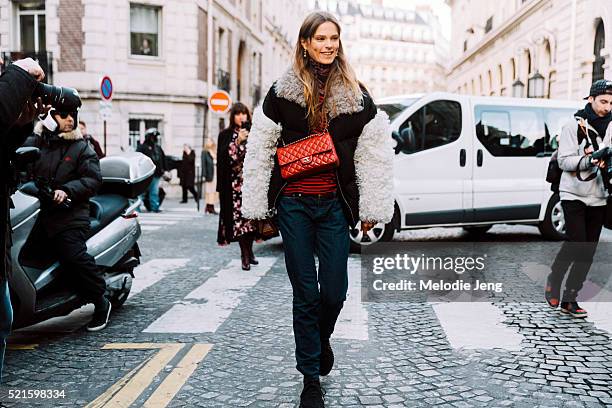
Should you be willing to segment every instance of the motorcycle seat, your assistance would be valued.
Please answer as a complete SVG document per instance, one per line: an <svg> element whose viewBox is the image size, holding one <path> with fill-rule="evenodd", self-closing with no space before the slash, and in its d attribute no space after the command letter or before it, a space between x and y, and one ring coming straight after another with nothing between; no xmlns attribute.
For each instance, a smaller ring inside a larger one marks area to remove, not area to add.
<svg viewBox="0 0 612 408"><path fill-rule="evenodd" d="M128 199L120 195L114 194L103 194L95 196L90 199L90 236L94 235L108 225L114 220L120 216L129 205Z"/></svg>

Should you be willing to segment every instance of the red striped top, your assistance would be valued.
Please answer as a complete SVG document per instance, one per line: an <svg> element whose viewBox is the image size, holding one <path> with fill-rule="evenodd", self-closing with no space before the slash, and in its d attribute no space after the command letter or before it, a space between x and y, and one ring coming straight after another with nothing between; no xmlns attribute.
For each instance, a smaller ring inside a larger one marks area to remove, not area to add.
<svg viewBox="0 0 612 408"><path fill-rule="evenodd" d="M289 182L283 191L283 195L300 194L308 195L334 193L337 189L337 181L335 171L333 169L324 172ZM318 84L319 96L319 101L323 103L325 96L325 85L332 65L326 65L320 64L310 59L309 62L312 66L316 76ZM325 129L326 125L324 122L316 131L321 131Z"/></svg>

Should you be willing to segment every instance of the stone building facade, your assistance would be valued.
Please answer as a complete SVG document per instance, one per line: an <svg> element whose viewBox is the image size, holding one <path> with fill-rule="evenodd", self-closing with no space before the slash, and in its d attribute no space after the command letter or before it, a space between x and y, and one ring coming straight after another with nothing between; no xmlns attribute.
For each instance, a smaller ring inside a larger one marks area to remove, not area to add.
<svg viewBox="0 0 612 408"><path fill-rule="evenodd" d="M452 61L448 75L448 90L455 92L480 95L525 96L565 99L579 99L585 95L594 79L611 77L610 58L610 39L612 35L612 2L595 0L510 0L499 2L492 2L485 0L447 0L452 10L452 32L451 55Z"/></svg>
<svg viewBox="0 0 612 408"><path fill-rule="evenodd" d="M218 128L225 125L228 117L209 114L207 104L209 67L212 72L212 87L227 90L234 101L239 100L253 107L262 96L262 85L272 81L271 63L279 64L286 56L290 38L283 36L270 38L270 30L280 26L287 34L298 30L284 26L286 13L293 12L296 20L301 19L299 2L292 0L277 0L274 6L262 0L0 0L0 52L7 64L13 59L25 56L35 56L44 66L53 84L78 88L84 103L80 117L88 123L89 130L103 143L103 122L99 113L101 100L99 89L101 77L108 74L113 82L112 116L108 119L106 144L109 154L134 149L148 127L157 127L162 134L161 143L168 154L180 156L184 142L190 145L199 153L209 132L216 139Z"/></svg>
<svg viewBox="0 0 612 408"><path fill-rule="evenodd" d="M402 8L387 7L384 0L373 1L369 4L361 4L344 0L336 1L316 0L313 4L313 8L331 12L339 18L342 25L342 38L346 53L359 78L376 98L404 94L428 92L446 89L446 69L444 64L447 59L448 42L443 36L438 18L428 5Z"/></svg>

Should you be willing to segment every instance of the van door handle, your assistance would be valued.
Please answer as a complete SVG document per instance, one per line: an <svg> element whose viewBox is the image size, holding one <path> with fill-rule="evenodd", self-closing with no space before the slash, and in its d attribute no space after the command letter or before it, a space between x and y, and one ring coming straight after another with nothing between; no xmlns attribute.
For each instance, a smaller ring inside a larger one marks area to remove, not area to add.
<svg viewBox="0 0 612 408"><path fill-rule="evenodd" d="M477 165L478 167L482 167L483 161L483 153L482 149L478 149L477 152Z"/></svg>
<svg viewBox="0 0 612 408"><path fill-rule="evenodd" d="M466 163L466 150L464 149L460 149L460 167L465 167Z"/></svg>

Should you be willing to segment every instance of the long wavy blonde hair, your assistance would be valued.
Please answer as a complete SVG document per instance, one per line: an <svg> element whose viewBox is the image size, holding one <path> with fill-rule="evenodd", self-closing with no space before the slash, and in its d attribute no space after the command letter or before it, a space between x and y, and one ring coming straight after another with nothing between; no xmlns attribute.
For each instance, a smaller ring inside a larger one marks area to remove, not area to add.
<svg viewBox="0 0 612 408"><path fill-rule="evenodd" d="M333 23L337 28L339 35L341 31L340 25L336 18L330 13L317 11L312 13L306 17L300 29L296 45L293 68L297 76L304 86L304 94L307 107L307 115L309 124L312 128L323 122L329 112L325 111L323 102L319 101L319 87L314 73L311 67L309 57L304 58L304 49L301 44L302 40L307 41L313 38L319 26L324 23L329 22ZM356 97L361 93L360 84L356 77L355 73L348 61L343 49L342 41L340 39L337 55L334 61L326 84L325 95L329 94L330 85L339 77L348 89L355 93Z"/></svg>

